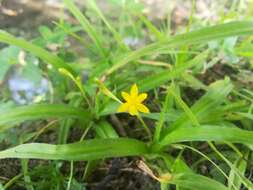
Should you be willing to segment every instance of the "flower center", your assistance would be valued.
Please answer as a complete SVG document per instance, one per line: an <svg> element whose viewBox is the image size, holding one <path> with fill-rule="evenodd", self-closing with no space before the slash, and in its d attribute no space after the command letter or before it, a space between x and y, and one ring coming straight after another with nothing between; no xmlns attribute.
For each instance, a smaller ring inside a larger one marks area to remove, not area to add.
<svg viewBox="0 0 253 190"><path fill-rule="evenodd" d="M130 97L130 100L127 102L132 106L136 106L138 104L137 99L136 97Z"/></svg>

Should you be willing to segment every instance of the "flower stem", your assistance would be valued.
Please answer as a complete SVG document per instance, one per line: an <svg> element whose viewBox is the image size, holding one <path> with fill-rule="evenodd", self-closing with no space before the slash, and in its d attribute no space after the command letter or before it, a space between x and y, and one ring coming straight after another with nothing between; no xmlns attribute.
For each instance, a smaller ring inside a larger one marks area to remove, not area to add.
<svg viewBox="0 0 253 190"><path fill-rule="evenodd" d="M142 124L144 128L148 135L149 140L152 140L152 134L150 130L140 115L141 114L137 114L137 117Z"/></svg>

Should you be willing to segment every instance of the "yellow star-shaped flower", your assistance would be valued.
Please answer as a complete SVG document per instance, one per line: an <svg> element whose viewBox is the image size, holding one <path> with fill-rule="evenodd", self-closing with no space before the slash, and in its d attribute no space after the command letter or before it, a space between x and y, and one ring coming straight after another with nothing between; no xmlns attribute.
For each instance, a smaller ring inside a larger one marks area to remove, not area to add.
<svg viewBox="0 0 253 190"><path fill-rule="evenodd" d="M121 104L118 109L118 112L128 112L130 115L135 116L133 115L138 115L138 112L149 113L149 109L142 103L147 97L147 94L145 93L138 94L138 88L136 84L135 84L131 87L130 94L126 93L127 92L122 92L121 94L123 98L126 102Z"/></svg>

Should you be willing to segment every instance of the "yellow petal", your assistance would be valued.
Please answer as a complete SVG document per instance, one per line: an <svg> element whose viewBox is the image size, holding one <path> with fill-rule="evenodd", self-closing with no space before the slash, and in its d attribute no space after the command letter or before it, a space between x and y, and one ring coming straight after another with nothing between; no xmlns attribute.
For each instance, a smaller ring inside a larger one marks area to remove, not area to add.
<svg viewBox="0 0 253 190"><path fill-rule="evenodd" d="M141 93L137 98L137 102L141 103L142 102L147 98L147 93Z"/></svg>
<svg viewBox="0 0 253 190"><path fill-rule="evenodd" d="M145 105L141 104L137 104L137 107L138 111L145 113L149 113L150 111L149 110Z"/></svg>
<svg viewBox="0 0 253 190"><path fill-rule="evenodd" d="M131 100L129 99L131 99L129 94L123 91L122 93L121 91L121 94L124 100L128 102Z"/></svg>
<svg viewBox="0 0 253 190"><path fill-rule="evenodd" d="M118 112L128 112L129 106L129 104L128 103L124 103L120 105L117 111Z"/></svg>
<svg viewBox="0 0 253 190"><path fill-rule="evenodd" d="M135 84L133 85L132 86L130 92L130 96L133 97L137 97L138 95L138 88L136 84Z"/></svg>
<svg viewBox="0 0 253 190"><path fill-rule="evenodd" d="M138 112L135 106L130 106L129 109L129 114L133 116L138 114Z"/></svg>

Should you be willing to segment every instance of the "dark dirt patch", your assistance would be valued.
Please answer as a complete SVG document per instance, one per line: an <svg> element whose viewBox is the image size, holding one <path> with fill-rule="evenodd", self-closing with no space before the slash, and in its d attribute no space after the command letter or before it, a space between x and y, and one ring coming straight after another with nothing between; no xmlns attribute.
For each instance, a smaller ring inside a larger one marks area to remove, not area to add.
<svg viewBox="0 0 253 190"><path fill-rule="evenodd" d="M20 170L20 161L17 159L5 159L0 161L0 176L3 176L10 179L11 178L19 174Z"/></svg>
<svg viewBox="0 0 253 190"><path fill-rule="evenodd" d="M132 190L136 189L141 190L158 190L159 188L159 183L153 180L148 176L138 169L136 165L136 159L131 159L123 158L121 159L112 159L104 165L104 169L99 169L94 172L90 179L90 183L88 185L88 189L91 190Z"/></svg>
<svg viewBox="0 0 253 190"><path fill-rule="evenodd" d="M54 11L49 8L40 0L36 0L36 3L25 3L21 3L24 1L20 0L13 0L9 1L7 0L3 0L0 7L0 29L3 29L15 35L24 37L29 39L36 36L38 33L37 28L41 25L51 25L53 20L55 19L51 13L50 15L50 11Z"/></svg>

